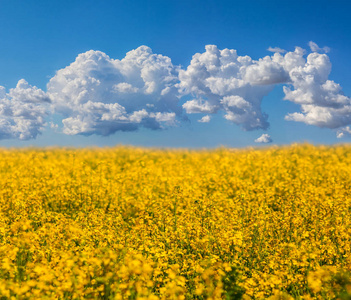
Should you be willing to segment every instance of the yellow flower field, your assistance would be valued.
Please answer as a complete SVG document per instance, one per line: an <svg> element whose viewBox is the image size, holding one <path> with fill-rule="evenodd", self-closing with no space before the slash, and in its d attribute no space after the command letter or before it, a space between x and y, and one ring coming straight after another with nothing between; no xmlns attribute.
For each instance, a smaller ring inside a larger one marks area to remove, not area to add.
<svg viewBox="0 0 351 300"><path fill-rule="evenodd" d="M0 150L0 299L269 299L351 299L351 282L349 278L351 267L351 146L326 146L294 145L288 147L238 150L224 149L196 151L184 150L158 150L121 147L101 149L50 149Z"/></svg>

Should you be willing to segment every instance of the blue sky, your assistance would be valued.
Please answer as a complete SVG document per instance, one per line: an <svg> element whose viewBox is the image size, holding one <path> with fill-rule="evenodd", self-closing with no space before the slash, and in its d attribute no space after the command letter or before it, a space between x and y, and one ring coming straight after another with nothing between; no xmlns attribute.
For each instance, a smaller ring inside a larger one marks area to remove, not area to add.
<svg viewBox="0 0 351 300"><path fill-rule="evenodd" d="M348 1L116 1L30 1L0 0L0 86L4 87L2 97L0 89L0 146L112 146L118 144L159 147L215 147L219 146L240 147L259 145L255 140L267 133L275 144L289 144L295 142L305 142L329 144L349 142L351 117L348 112L351 93L351 62L348 56L351 52L351 22L349 15L351 5ZM242 87L229 90L228 86L217 92L213 92L227 79L237 78L237 74L218 75L218 71L211 71L207 53L223 57L225 48L236 50L239 57L250 56L256 68L248 69L241 74ZM149 63L137 71L151 79L141 83L134 73L124 73L130 67L129 62L119 64L129 51L139 49L130 55L130 63L135 67L139 56L144 55ZM286 53L294 53L296 46L305 49L304 60L312 53L310 65L296 63L295 69L286 67ZM87 76L102 83L98 85L83 83L86 93L83 100L76 98L81 91L64 85L71 79L85 80ZM196 52L204 55L200 59L202 67L206 66L209 75L202 83L194 84L194 80L201 77L199 62L191 73L188 66L195 66L191 61ZM86 69L86 62L92 60L104 64L98 66L99 70ZM273 59L274 53L267 50L271 46L288 51ZM307 114L301 116L303 102L309 100ZM256 63L266 56L272 57L265 65ZM210 90L202 85L217 80ZM298 92L287 95L282 86ZM315 81L305 87L304 82L313 77ZM336 89L330 82L340 84L342 92ZM197 122L206 116L210 117L210 122ZM309 45L310 40L319 45L312 49ZM70 66L81 53L80 62ZM160 73L153 73L153 61ZM298 112L287 121L285 116ZM205 49L205 45L215 45L218 47ZM23 78L27 83L17 85ZM106 79L105 72L114 78ZM325 71L331 63L331 72ZM262 84L264 75L268 79ZM156 59L154 54L163 56Z"/></svg>

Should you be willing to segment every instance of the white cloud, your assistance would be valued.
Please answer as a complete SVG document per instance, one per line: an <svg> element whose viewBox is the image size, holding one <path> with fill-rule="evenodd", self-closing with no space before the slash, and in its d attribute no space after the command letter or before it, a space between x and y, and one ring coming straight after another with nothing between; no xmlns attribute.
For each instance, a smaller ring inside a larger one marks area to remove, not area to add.
<svg viewBox="0 0 351 300"><path fill-rule="evenodd" d="M54 122L49 122L50 128L54 130L55 131L57 131L58 127L58 124L52 123Z"/></svg>
<svg viewBox="0 0 351 300"><path fill-rule="evenodd" d="M243 98L239 96L226 96L221 99L221 103L226 112L224 117L228 120L239 125L244 124L246 130L252 130L258 128L262 125L261 120L257 116L254 106Z"/></svg>
<svg viewBox="0 0 351 300"><path fill-rule="evenodd" d="M258 143L271 143L272 141L272 140L269 134L262 134L259 138L255 139L255 142Z"/></svg>
<svg viewBox="0 0 351 300"><path fill-rule="evenodd" d="M196 113L207 114L199 122L210 122L211 114L220 113L227 120L238 125L244 130L268 129L268 115L261 110L261 102L277 85L282 84L285 95L284 99L300 105L301 110L286 115L285 120L301 122L314 126L338 129L338 137L349 134L348 125L351 125L351 98L344 95L340 85L329 79L331 64L327 55L329 47L319 48L315 42L309 42L312 54L299 47L288 53L284 49L268 47L272 54L255 60L248 56L239 56L234 49L219 49L214 45L206 45L204 53L197 53L193 56L190 64L184 69L173 65L170 58L162 55L154 54L150 48L142 46L127 53L123 59L112 59L103 52L91 50L78 55L75 61L57 72L47 85L47 93L20 80L17 87L6 93L5 88L0 86L0 138L11 138L26 139L35 138L43 129L49 111L63 115L63 133L73 135L78 134L87 135L96 134L106 136L119 131L131 131L143 127L153 129L159 129L174 126L182 119L186 118L183 113L192 114ZM182 106L178 105L182 97L188 100ZM57 128L57 124L52 124L52 128Z"/></svg>
<svg viewBox="0 0 351 300"><path fill-rule="evenodd" d="M329 47L325 47L321 48L315 43L316 42L310 41L308 44L311 50L311 51L315 52L319 52L326 53L330 52L330 48Z"/></svg>
<svg viewBox="0 0 351 300"><path fill-rule="evenodd" d="M276 53L271 57L273 61L277 63L282 66L287 73L288 73L293 69L297 67L302 66L305 64L305 60L304 56L307 52L305 50L297 46L293 52L287 52L286 54L282 55L280 53Z"/></svg>
<svg viewBox="0 0 351 300"><path fill-rule="evenodd" d="M278 53L283 53L287 52L287 51L278 47L269 47L267 50L271 52Z"/></svg>
<svg viewBox="0 0 351 300"><path fill-rule="evenodd" d="M281 64L270 57L267 56L261 59L260 59L253 64L247 67L244 73L244 79L252 85L266 85L284 83L289 80L289 75Z"/></svg>
<svg viewBox="0 0 351 300"><path fill-rule="evenodd" d="M248 56L238 56L236 50L230 49L219 50L215 45L206 45L204 53L199 53L195 54L186 70L180 70L179 75L180 82L178 86L181 95L191 94L196 98L186 102L183 106L187 113L215 113L220 110L226 111L225 118L241 126L244 130L265 129L269 126L267 119L267 115L261 111L261 104L262 98L272 90L274 84L282 81L281 77L286 77L286 73L282 67L267 57L259 61L254 61ZM231 104L228 101L236 96L241 98L243 103ZM255 76L258 71L259 75Z"/></svg>
<svg viewBox="0 0 351 300"><path fill-rule="evenodd" d="M48 114L49 104L50 100L46 93L34 86L29 85L24 79L20 79L16 87L11 89L7 94L5 88L0 86L0 139L15 139L26 140L36 138L42 131L46 125L45 118Z"/></svg>
<svg viewBox="0 0 351 300"><path fill-rule="evenodd" d="M158 122L164 122L164 123L169 125L172 126L176 124L176 115L174 112L170 113L166 112L163 113L159 112L155 112L157 113L152 113L151 112L150 117L155 119Z"/></svg>
<svg viewBox="0 0 351 300"><path fill-rule="evenodd" d="M337 138L342 138L346 136L349 136L347 137L351 136L351 130L350 126L345 126L347 127L342 128L337 131Z"/></svg>
<svg viewBox="0 0 351 300"><path fill-rule="evenodd" d="M214 45L205 46L205 53L196 53L186 70L180 70L178 87L181 94L186 95L191 94L194 98L186 102L183 106L187 113L203 113L212 114L222 110L226 119L239 125L245 130L266 129L269 125L267 115L261 111L261 100L278 84L288 84L283 87L285 95L284 99L291 101L301 106L301 112L290 113L285 118L286 120L302 122L315 126L335 129L351 124L351 98L346 96L342 92L340 85L328 79L331 68L329 58L325 53L329 51L328 47L320 48L313 42L309 42L310 47L313 52L306 56L306 51L298 46L294 51L286 52L278 48L268 48L275 53L271 56L266 56L257 60L253 60L248 56L238 56L236 50L220 50Z"/></svg>
<svg viewBox="0 0 351 300"><path fill-rule="evenodd" d="M67 134L78 134L89 135L94 134L109 135L119 130L126 131L136 130L141 126L153 129L176 125L176 117L181 115L182 110L177 105L179 100L175 85L178 79L177 74L177 68L172 65L170 58L152 53L151 49L144 45L127 53L125 57L121 60L111 58L102 52L93 50L80 54L72 64L58 71L48 84L48 92L53 102L53 106L56 112L64 116L63 123L64 127L63 132Z"/></svg>
<svg viewBox="0 0 351 300"><path fill-rule="evenodd" d="M351 124L351 98L343 94L340 85L328 79L329 74L331 70L331 64L327 55L314 52L307 56L307 59L303 65L291 69L289 73L291 86L289 87L284 87L285 99L301 105L301 112L297 112L289 114L284 118L287 120L301 122L311 125L334 129Z"/></svg>
<svg viewBox="0 0 351 300"><path fill-rule="evenodd" d="M195 113L215 113L218 109L218 107L219 106L210 104L210 103L211 102L200 99L195 99L187 101L183 106L184 110L185 108L186 113L190 114Z"/></svg>
<svg viewBox="0 0 351 300"><path fill-rule="evenodd" d="M211 116L207 115L205 116L204 116L199 120L197 121L202 123L206 123L210 122L211 118Z"/></svg>
<svg viewBox="0 0 351 300"><path fill-rule="evenodd" d="M116 92L123 93L136 93L138 92L138 88L134 87L130 84L125 82L121 83L120 83L113 86L113 88Z"/></svg>
<svg viewBox="0 0 351 300"><path fill-rule="evenodd" d="M194 98L186 102L183 106L187 113L203 113L212 114L224 110L226 119L239 125L245 130L266 129L269 125L267 115L261 111L261 100L278 84L289 84L284 87L285 99L301 105L301 112L290 113L284 118L287 120L296 121L321 127L336 128L351 124L351 102L349 97L343 95L340 85L328 79L331 68L331 64L327 55L319 52L328 52L328 47L319 48L317 44L310 42L310 47L313 52L306 56L306 51L298 46L293 52L285 52L278 48L268 48L275 53L271 56L266 56L257 60L253 60L248 56L238 56L236 50L220 50L214 45L205 46L205 53L196 53L186 70L180 70L178 87L181 94L186 95L191 94Z"/></svg>

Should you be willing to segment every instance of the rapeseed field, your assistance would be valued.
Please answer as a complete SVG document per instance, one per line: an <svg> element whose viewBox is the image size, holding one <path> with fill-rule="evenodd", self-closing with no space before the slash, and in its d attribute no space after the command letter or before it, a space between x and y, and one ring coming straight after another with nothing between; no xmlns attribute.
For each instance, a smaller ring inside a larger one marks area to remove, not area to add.
<svg viewBox="0 0 351 300"><path fill-rule="evenodd" d="M260 299L351 299L351 251L351 146L313 146L306 144L261 149L171 150L145 149L122 147L103 149L0 149L0 299Z"/></svg>

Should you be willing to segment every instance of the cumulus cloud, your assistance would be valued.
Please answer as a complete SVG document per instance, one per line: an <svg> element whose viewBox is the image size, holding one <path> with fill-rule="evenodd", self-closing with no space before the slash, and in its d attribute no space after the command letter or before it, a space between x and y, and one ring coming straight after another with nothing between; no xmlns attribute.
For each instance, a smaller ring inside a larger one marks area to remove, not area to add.
<svg viewBox="0 0 351 300"><path fill-rule="evenodd" d="M290 86L284 86L285 99L301 105L301 112L297 112L289 114L284 118L287 120L301 122L319 127L335 129L341 127L351 124L351 98L344 95L342 91L341 86L333 81L328 79L329 74L331 70L331 64L327 55L314 52L308 55L303 65L297 66L291 69L289 73L290 79Z"/></svg>
<svg viewBox="0 0 351 300"><path fill-rule="evenodd" d="M6 94L6 89L0 85L0 139L14 139L27 140L35 138L40 134L46 125L45 118L48 114L50 100L46 93L37 87L29 85L24 79L18 80L17 87L11 89Z"/></svg>
<svg viewBox="0 0 351 300"><path fill-rule="evenodd" d="M285 99L300 105L301 111L288 114L285 120L301 122L312 125L334 129L351 124L351 99L343 94L340 85L328 79L331 69L331 64L329 58L325 53L329 51L329 47L319 48L315 42L309 42L312 53L307 54L306 50L296 46L294 51L287 52L279 48L267 48L275 54L254 60L247 56L239 56L235 50L224 49L220 50L214 45L205 46L205 52L195 54L189 66L184 70L180 70L178 88L182 95L191 94L193 98L182 105L187 113L200 113L213 114L221 111L225 112L224 117L228 120L241 126L244 130L267 129L269 125L267 115L261 109L261 101L277 84L284 84Z"/></svg>
<svg viewBox="0 0 351 300"><path fill-rule="evenodd" d="M255 142L258 143L271 143L272 141L272 140L269 134L262 134L259 138L255 139Z"/></svg>
<svg viewBox="0 0 351 300"><path fill-rule="evenodd" d="M211 118L211 116L207 115L205 116L204 116L199 120L197 121L202 123L206 123L210 122Z"/></svg>
<svg viewBox="0 0 351 300"><path fill-rule="evenodd" d="M283 83L287 82L289 79L288 73L284 67L279 61L275 61L274 57L272 58L267 56L254 62L253 64L247 67L244 73L244 80L252 85L267 85Z"/></svg>
<svg viewBox="0 0 351 300"><path fill-rule="evenodd" d="M254 60L248 56L239 56L234 48L221 50L214 45L206 45L204 53L195 53L187 69L181 69L174 66L168 57L152 53L150 48L143 46L128 52L123 60L113 59L100 51L90 51L80 54L72 64L58 72L48 83L48 92L52 100L55 111L64 115L63 132L69 134L93 134L108 135L120 130L126 131L135 130L142 126L153 129L175 125L183 109L188 114L200 113L213 114L224 111L224 118L240 126L245 130L265 129L269 128L268 115L261 110L262 99L278 84L288 84L284 87L285 99L301 105L301 111L287 115L286 120L298 121L322 127L337 128L351 123L347 115L349 98L343 95L339 85L327 79L331 68L328 56L317 52L325 51L311 41L310 46L313 51L306 57L306 51L298 46L294 51L288 52L279 48L268 48L275 54ZM177 106L180 97L191 95L191 99L185 102L182 107Z"/></svg>
<svg viewBox="0 0 351 300"><path fill-rule="evenodd" d="M286 77L286 73L282 67L267 57L257 61L252 60L249 56L239 56L235 50L231 49L220 50L214 45L206 45L204 53L198 53L194 55L189 66L184 70L179 70L179 82L178 87L181 95L193 95L194 99L188 101L182 106L187 113L204 113L211 114L224 110L226 119L241 126L245 130L264 129L268 128L269 124L267 120L267 115L261 111L261 104L262 98L270 92L276 83L284 81Z"/></svg>
<svg viewBox="0 0 351 300"><path fill-rule="evenodd" d="M204 52L195 54L187 68L182 68L173 65L169 57L153 53L149 47L143 46L129 52L121 60L111 58L103 52L91 50L81 54L68 66L56 72L47 85L47 93L20 80L17 87L7 93L4 87L0 87L0 138L32 139L39 135L46 124L45 119L50 113L62 115L63 133L71 135L87 135L96 134L106 136L119 131L132 131L142 127L153 129L160 129L176 125L189 114L206 114L198 122L205 123L210 121L212 114L220 113L227 120L238 125L245 131L269 128L268 116L261 108L261 101L278 85L283 85L284 99L299 105L301 109L285 116L286 120L338 130L337 137L348 136L351 123L351 98L344 95L340 85L329 79L331 64L327 54L329 47L320 48L315 42L310 42L310 53L298 46L292 51L286 51L277 47L268 49L272 54L255 60L248 56L240 56L235 49L219 49L214 45L207 45ZM50 127L58 131L57 124L51 123ZM181 99L188 99L180 106Z"/></svg>
<svg viewBox="0 0 351 300"><path fill-rule="evenodd" d="M179 70L179 82L178 87L181 95L192 95L194 98L186 102L183 107L187 113L203 113L212 114L221 111L225 112L224 118L240 126L245 130L265 129L269 128L268 115L261 110L261 103L263 98L272 91L277 84L291 83L290 71L297 67L303 66L305 62L304 56L305 52L302 48L296 47L295 51L282 54L287 51L277 48L268 48L275 53L271 56L266 56L255 61L250 56L239 56L236 50L232 49L219 50L216 45L206 45L204 53L196 53L193 57L189 66L184 70Z"/></svg>
<svg viewBox="0 0 351 300"><path fill-rule="evenodd" d="M186 113L190 114L195 113L216 113L219 107L216 105L211 104L210 102L202 99L195 99L187 101L183 106L184 110L185 108Z"/></svg>
<svg viewBox="0 0 351 300"><path fill-rule="evenodd" d="M176 117L180 116L182 111L178 104L179 99L175 85L178 80L178 70L172 63L170 58L153 53L149 47L142 46L127 53L125 57L121 60L111 58L103 52L90 50L79 55L74 62L65 68L58 71L48 84L48 93L52 101L55 112L63 115L63 132L71 135L78 134L89 135L94 134L109 135L119 130L126 131L136 130L141 126L153 129L157 129L176 124Z"/></svg>

